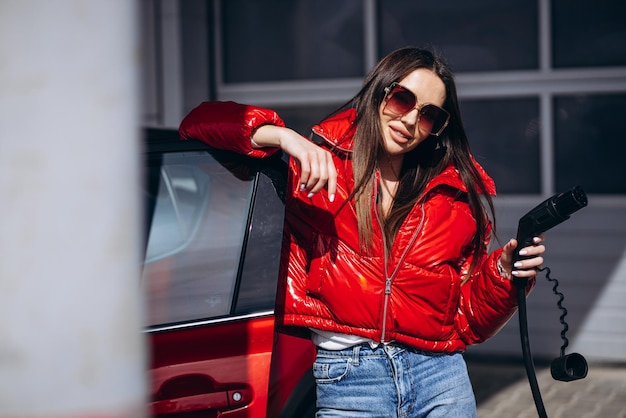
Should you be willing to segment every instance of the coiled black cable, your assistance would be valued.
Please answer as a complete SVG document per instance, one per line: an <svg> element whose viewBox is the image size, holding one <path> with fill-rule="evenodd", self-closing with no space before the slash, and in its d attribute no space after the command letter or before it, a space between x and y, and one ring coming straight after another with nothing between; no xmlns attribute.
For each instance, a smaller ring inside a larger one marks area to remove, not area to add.
<svg viewBox="0 0 626 418"><path fill-rule="evenodd" d="M570 344L566 334L569 329L569 324L564 320L568 312L562 303L564 299L564 294L558 290L559 282L556 278L550 277L551 271L549 267L545 267L543 268L538 268L538 271L543 272L545 271L545 276L548 281L553 283L553 287L552 290L555 295L559 297L557 304L558 309L562 312L559 318L560 323L563 327L560 335L563 342L560 351L560 355L564 357L566 348Z"/></svg>
<svg viewBox="0 0 626 418"><path fill-rule="evenodd" d="M522 349L524 362L535 405L540 418L547 418L547 413L544 406L537 380L532 355L530 349L530 343L528 333L525 284L527 282L519 280L517 283L518 313ZM551 277L551 271L548 266L543 268L537 268L537 271L545 273L546 280L553 283L552 291L558 297L557 306L561 313L559 320L563 327L560 335L563 343L560 349L561 359L565 359L565 349L570 344L566 334L569 329L569 324L565 321L568 311L563 305L564 298L564 294L558 290L559 282L557 279ZM587 373L587 366L583 357L577 354L573 354L572 361L575 365L568 370L564 379L562 372L555 378L554 368L551 371L554 378L560 380L567 381L585 377Z"/></svg>

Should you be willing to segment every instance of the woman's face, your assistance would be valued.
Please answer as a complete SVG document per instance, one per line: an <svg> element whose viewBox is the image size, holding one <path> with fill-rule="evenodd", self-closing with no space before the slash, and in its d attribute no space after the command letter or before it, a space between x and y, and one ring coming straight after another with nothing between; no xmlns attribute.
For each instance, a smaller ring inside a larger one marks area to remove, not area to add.
<svg viewBox="0 0 626 418"><path fill-rule="evenodd" d="M393 113L387 106L388 97L380 104L379 113L385 149L389 155L401 155L412 150L429 136L431 127L422 117L418 125L418 112L423 105L429 103L442 108L446 97L445 85L442 80L432 71L425 69L416 69L397 83L412 92L417 99L416 106L404 114Z"/></svg>

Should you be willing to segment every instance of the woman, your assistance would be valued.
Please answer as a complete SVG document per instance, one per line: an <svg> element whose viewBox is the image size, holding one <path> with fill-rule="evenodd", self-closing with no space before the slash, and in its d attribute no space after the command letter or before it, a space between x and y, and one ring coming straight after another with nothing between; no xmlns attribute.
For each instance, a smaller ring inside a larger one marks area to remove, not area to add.
<svg viewBox="0 0 626 418"><path fill-rule="evenodd" d="M332 116L313 128L313 142L288 129L274 111L232 103L203 103L186 117L179 130L182 138L198 138L216 147L263 158L281 149L291 156L286 211L284 273L277 304L278 324L306 329L318 349L313 371L317 380L317 417L475 417L475 401L462 354L468 345L478 343L494 335L517 310L512 276L528 278L530 288L545 249L538 236L534 245L520 251L529 258L512 265L515 239L488 255L487 248L491 233L493 181L473 159L461 120L453 77L448 67L428 50L404 47L389 54L368 74L359 93Z"/></svg>

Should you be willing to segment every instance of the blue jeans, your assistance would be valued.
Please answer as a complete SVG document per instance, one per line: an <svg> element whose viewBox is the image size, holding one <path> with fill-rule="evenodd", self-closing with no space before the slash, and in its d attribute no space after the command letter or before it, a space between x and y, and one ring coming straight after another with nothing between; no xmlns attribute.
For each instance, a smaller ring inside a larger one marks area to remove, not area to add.
<svg viewBox="0 0 626 418"><path fill-rule="evenodd" d="M476 417L476 404L465 362L461 354L430 354L413 351L409 348L391 345L381 345L372 350L368 344L362 344L345 350L331 351L318 349L313 371L317 386L317 418L336 417L352 417L385 418L391 417L432 418L438 417L453 418L469 418Z"/></svg>

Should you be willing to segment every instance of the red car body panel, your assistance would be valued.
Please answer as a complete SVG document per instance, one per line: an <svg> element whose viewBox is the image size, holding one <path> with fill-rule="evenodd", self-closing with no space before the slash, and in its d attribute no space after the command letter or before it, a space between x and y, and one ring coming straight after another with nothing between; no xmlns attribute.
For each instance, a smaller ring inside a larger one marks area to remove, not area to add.
<svg viewBox="0 0 626 418"><path fill-rule="evenodd" d="M314 408L313 381L310 371L316 349L309 340L276 333L273 307L278 274L284 205L280 200L280 170L264 165L260 168L240 157L214 154L205 144L179 141L176 132L159 131L148 136L146 162L147 253L142 278L142 285L147 297L146 333L149 343L150 410L153 417L184 418L206 417L261 418L300 418L311 415Z"/></svg>
<svg viewBox="0 0 626 418"><path fill-rule="evenodd" d="M206 327L199 327L169 332L162 332L151 335L152 354L151 376L152 388L152 408L154 416L192 412L203 412L204 416L227 417L258 417L265 416L267 405L267 396L273 341L274 319L270 316L251 320L244 320Z"/></svg>
<svg viewBox="0 0 626 418"><path fill-rule="evenodd" d="M195 412L202 417L278 417L294 389L309 369L314 357L314 348L310 341L274 332L274 316L266 316L204 327L197 327L173 331L153 333L150 337L152 352L150 371L151 385L151 408L153 416L175 417L179 414L189 417L188 413ZM272 400L268 406L268 398Z"/></svg>

